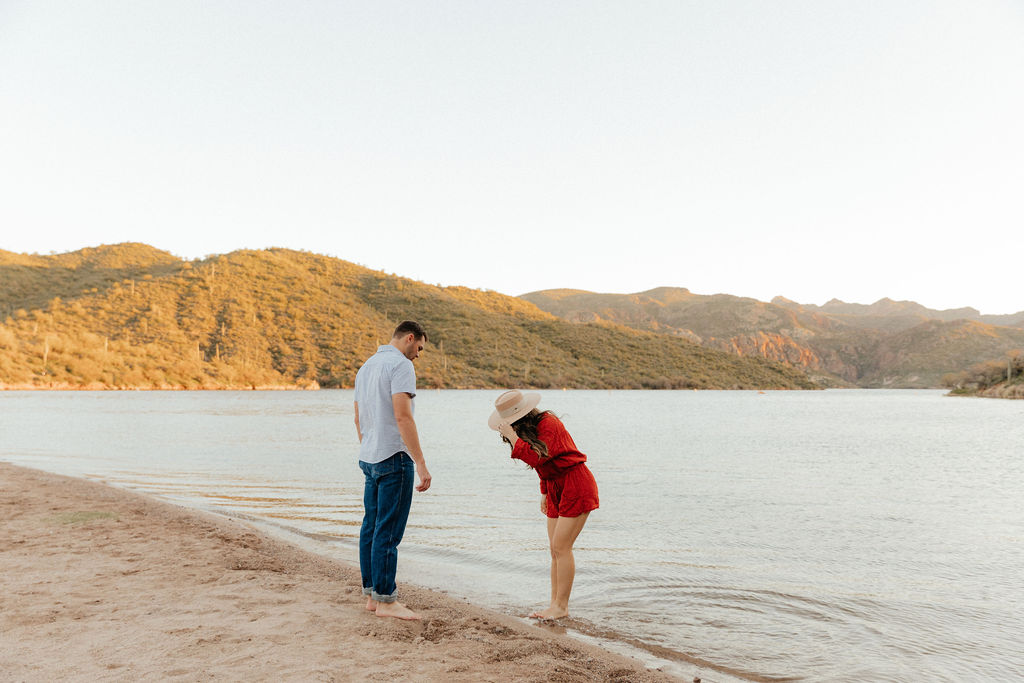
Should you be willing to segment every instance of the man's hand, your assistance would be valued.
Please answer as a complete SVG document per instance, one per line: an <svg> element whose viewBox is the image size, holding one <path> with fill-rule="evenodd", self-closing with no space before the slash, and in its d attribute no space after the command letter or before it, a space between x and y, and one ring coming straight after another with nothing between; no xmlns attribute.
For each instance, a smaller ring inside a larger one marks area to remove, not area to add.
<svg viewBox="0 0 1024 683"><path fill-rule="evenodd" d="M431 486L431 476L425 464L426 463L417 463L416 466L417 475L420 481L418 485L415 487L417 491L422 492L426 491Z"/></svg>
<svg viewBox="0 0 1024 683"><path fill-rule="evenodd" d="M540 508L542 513L546 515L547 513L547 497L545 496L541 498Z"/></svg>

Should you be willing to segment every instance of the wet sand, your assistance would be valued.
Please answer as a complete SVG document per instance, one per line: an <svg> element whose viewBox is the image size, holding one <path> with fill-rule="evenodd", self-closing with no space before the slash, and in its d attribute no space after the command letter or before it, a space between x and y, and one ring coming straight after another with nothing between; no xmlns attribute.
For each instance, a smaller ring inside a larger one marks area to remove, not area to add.
<svg viewBox="0 0 1024 683"><path fill-rule="evenodd" d="M0 463L0 680L134 680L497 681L632 681L653 683L680 679L644 667L644 663L427 589L402 585L400 599L423 616L421 623L380 618L365 610L357 568L307 552L260 532L241 521L197 511L105 485Z"/></svg>

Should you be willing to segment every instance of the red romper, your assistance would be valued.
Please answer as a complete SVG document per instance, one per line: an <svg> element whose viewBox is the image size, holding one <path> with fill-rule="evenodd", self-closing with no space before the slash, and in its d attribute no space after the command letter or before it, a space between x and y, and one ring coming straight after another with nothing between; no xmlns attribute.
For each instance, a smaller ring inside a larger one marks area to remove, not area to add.
<svg viewBox="0 0 1024 683"><path fill-rule="evenodd" d="M538 438L548 446L549 457L542 459L524 439L517 440L510 457L523 461L537 471L540 481L540 489L547 499L547 518L575 517L598 508L599 504L597 484L589 468L585 465L586 455L578 450L573 440L559 419L551 414L546 414L538 424Z"/></svg>

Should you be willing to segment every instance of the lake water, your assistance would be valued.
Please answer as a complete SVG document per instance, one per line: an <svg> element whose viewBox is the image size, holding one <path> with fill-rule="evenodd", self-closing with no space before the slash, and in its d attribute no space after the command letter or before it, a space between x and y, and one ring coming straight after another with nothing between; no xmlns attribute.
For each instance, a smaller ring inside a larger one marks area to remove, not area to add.
<svg viewBox="0 0 1024 683"><path fill-rule="evenodd" d="M638 646L654 661L686 677L698 673L707 681L802 678L817 681L1010 680L1022 677L1024 630L1024 402L943 397L942 391L832 391L817 392L542 392L542 406L558 413L585 453L600 486L601 502L577 542L572 631L614 647ZM109 482L194 506L249 517L323 554L355 562L362 492L350 391L314 392L0 392L0 460ZM417 397L416 417L434 482L429 492L415 495L409 529L401 548L398 580L440 589L518 615L545 605L549 594L547 540L536 475L516 461L485 422L498 391L424 391Z"/></svg>

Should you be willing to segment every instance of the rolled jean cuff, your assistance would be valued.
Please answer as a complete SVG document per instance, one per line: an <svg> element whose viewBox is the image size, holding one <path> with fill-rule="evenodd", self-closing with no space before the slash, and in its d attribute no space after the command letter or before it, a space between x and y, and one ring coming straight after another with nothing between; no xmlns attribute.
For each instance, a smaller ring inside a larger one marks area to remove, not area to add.
<svg viewBox="0 0 1024 683"><path fill-rule="evenodd" d="M371 596L372 592L372 588L370 587L363 587L362 590L362 594L365 596Z"/></svg>
<svg viewBox="0 0 1024 683"><path fill-rule="evenodd" d="M385 603L392 603L397 601L397 592L389 595L379 595L376 591L372 591L371 594L372 599L378 602Z"/></svg>

